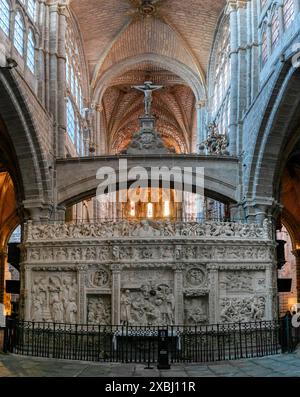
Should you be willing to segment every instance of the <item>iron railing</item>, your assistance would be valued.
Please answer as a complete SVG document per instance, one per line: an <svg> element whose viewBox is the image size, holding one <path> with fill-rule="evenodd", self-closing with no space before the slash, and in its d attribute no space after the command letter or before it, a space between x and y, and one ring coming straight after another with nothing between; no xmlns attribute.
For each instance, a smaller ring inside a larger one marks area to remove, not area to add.
<svg viewBox="0 0 300 397"><path fill-rule="evenodd" d="M157 362L159 346L159 330L167 330L169 350L169 358L172 363L191 363L208 362L259 357L277 354L280 352L280 327L277 321L267 321L248 323L238 323L200 326L136 327L132 326L90 325L42 323L8 319L5 338L5 351L23 355L61 359L92 361L135 363L153 363Z"/></svg>

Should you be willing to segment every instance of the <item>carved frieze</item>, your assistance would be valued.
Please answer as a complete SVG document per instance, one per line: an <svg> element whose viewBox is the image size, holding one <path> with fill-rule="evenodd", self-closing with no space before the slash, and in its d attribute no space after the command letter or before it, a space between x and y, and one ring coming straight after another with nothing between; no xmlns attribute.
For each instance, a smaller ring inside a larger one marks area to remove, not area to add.
<svg viewBox="0 0 300 397"><path fill-rule="evenodd" d="M186 222L154 221L144 220L137 222L123 220L119 222L107 221L108 222L73 224L71 223L65 224L61 223L55 224L34 224L29 221L26 226L26 241L58 240L80 239L110 239L131 237L134 238L167 238L182 237L205 238L240 239L253 239L272 240L272 226L266 221L263 226L252 223L247 224L241 223L219 222L213 222L207 221L202 223L192 222Z"/></svg>

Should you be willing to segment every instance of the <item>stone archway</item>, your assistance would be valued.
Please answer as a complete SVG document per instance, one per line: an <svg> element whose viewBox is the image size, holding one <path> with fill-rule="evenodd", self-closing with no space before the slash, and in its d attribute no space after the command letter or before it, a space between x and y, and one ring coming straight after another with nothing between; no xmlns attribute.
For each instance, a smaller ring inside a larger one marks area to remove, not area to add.
<svg viewBox="0 0 300 397"><path fill-rule="evenodd" d="M278 77L274 86L256 139L256 143L252 157L252 161L249 168L249 172L246 178L248 184L245 188L246 195L246 199L258 206L261 204L267 207L276 201L279 201L281 176L287 160L296 143L299 138L296 132L299 125L300 103L300 70L293 67L289 59L280 69L278 73Z"/></svg>
<svg viewBox="0 0 300 397"><path fill-rule="evenodd" d="M51 199L50 177L47 162L43 153L33 118L30 112L21 89L12 72L7 70L2 70L0 74L0 112L1 122L0 126L2 139L1 142L1 154L6 164L13 164L14 171L12 177L16 183L19 205L22 205L27 212L29 217L39 219L42 215L43 211L48 211Z"/></svg>

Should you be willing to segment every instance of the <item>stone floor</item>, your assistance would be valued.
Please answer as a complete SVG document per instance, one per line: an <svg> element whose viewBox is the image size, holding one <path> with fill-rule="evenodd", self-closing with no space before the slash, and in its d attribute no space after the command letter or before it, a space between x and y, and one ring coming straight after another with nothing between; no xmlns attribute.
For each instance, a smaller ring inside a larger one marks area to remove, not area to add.
<svg viewBox="0 0 300 397"><path fill-rule="evenodd" d="M155 368L151 370L146 370L144 364L92 363L35 358L13 355L0 354L0 377L110 377L300 377L300 354L280 355L262 358L250 359L207 364L180 364L172 365L171 369L167 371L160 371Z"/></svg>

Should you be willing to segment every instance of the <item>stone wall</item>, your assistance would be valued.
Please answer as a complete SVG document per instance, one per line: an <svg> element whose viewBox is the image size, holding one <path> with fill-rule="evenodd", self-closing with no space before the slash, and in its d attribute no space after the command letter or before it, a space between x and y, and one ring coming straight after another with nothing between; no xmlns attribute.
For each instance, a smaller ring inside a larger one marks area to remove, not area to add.
<svg viewBox="0 0 300 397"><path fill-rule="evenodd" d="M22 280L23 315L26 320L64 322L68 323L115 324L127 322L131 325L156 325L179 324L191 325L245 321L271 320L276 317L276 275L274 263L274 246L268 223L261 227L254 224L222 223L208 222L201 224L193 223L147 222L138 223L123 221L118 223L109 222L98 224L63 224L41 225L27 224L23 249Z"/></svg>

